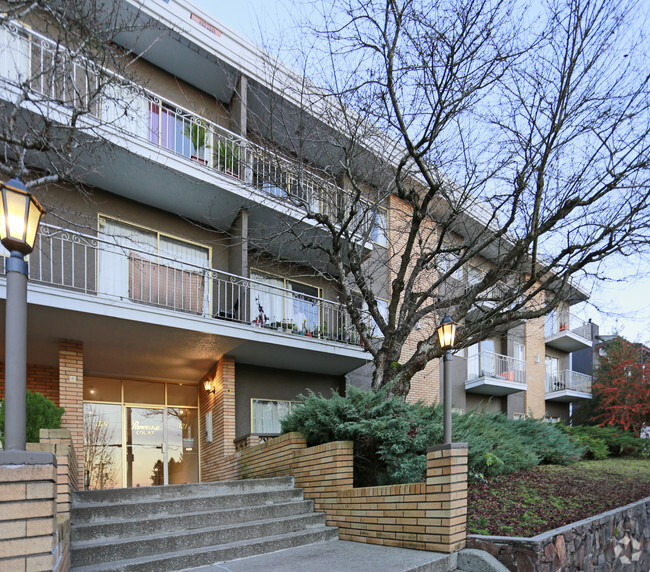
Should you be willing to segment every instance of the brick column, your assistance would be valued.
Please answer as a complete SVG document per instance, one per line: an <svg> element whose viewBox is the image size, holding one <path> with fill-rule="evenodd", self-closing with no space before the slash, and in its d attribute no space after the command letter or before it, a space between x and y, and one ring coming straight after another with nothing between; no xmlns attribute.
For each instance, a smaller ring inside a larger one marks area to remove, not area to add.
<svg viewBox="0 0 650 572"><path fill-rule="evenodd" d="M0 570L57 570L57 544L56 467L56 462L52 453L40 453L5 451L0 453Z"/></svg>
<svg viewBox="0 0 650 572"><path fill-rule="evenodd" d="M235 361L231 356L223 356L205 376L213 381L215 392L208 395L200 384L199 395L201 434L201 481L219 480L226 457L235 453ZM212 412L212 443L205 443L204 415L210 411Z"/></svg>
<svg viewBox="0 0 650 572"><path fill-rule="evenodd" d="M429 549L448 553L465 548L466 542L467 486L467 461L468 447L466 443L452 443L429 448L427 454L426 501L429 508L426 512L427 520L432 523L427 526L427 535L433 535L435 540Z"/></svg>
<svg viewBox="0 0 650 572"><path fill-rule="evenodd" d="M79 457L77 483L83 483L83 347L81 341L61 340L59 350L59 382L60 404L65 410L62 420L62 428L69 430L74 449Z"/></svg>

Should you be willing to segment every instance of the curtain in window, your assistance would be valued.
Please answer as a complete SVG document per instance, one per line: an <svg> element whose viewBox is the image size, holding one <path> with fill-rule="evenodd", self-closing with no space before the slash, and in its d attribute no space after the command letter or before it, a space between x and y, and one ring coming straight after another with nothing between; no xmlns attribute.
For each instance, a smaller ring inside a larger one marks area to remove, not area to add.
<svg viewBox="0 0 650 572"><path fill-rule="evenodd" d="M290 408L289 402L280 401L253 400L252 405L253 433L278 433L281 431L280 420L284 418L289 412Z"/></svg>
<svg viewBox="0 0 650 572"><path fill-rule="evenodd" d="M274 288L284 288L284 280L265 274L255 272L251 272L251 279L265 284L251 283L251 294L250 296L251 314L252 319L258 319L259 315L263 313L264 324L268 318L268 323L280 323L288 318L285 315L283 292Z"/></svg>
<svg viewBox="0 0 650 572"><path fill-rule="evenodd" d="M19 83L27 79L29 71L29 42L25 37L6 28L0 26L0 76L12 83Z"/></svg>
<svg viewBox="0 0 650 572"><path fill-rule="evenodd" d="M307 285L293 282L288 282L289 289L293 292L291 304L291 314L290 319L295 323L299 330L307 330L312 331L319 326L320 316L320 306L317 299L318 295L318 289Z"/></svg>

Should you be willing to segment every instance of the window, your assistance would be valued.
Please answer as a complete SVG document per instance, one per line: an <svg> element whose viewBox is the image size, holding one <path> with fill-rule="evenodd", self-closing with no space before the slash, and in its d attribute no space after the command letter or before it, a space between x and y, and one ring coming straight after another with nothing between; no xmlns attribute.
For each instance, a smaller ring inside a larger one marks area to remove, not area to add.
<svg viewBox="0 0 650 572"><path fill-rule="evenodd" d="M484 340L467 348L467 372L469 380L485 376L496 376L496 363L495 344L493 340Z"/></svg>
<svg viewBox="0 0 650 572"><path fill-rule="evenodd" d="M481 269L476 266L472 265L468 265L468 282L470 286L480 283L484 277L484 273Z"/></svg>
<svg viewBox="0 0 650 572"><path fill-rule="evenodd" d="M161 233L105 218L100 218L100 233L99 288L102 293L117 296L123 299L194 313L208 312L209 292L206 273L203 269L209 267L210 252L208 248L168 236Z"/></svg>
<svg viewBox="0 0 650 572"><path fill-rule="evenodd" d="M438 258L438 268L442 274L446 274L453 267L459 262L459 258L456 254L450 253L441 253ZM463 267L459 266L449 277L459 280L463 280ZM447 246L443 246L443 248L450 248Z"/></svg>
<svg viewBox="0 0 650 572"><path fill-rule="evenodd" d="M545 356L546 376L546 383L548 391L556 391L564 388L560 386L559 371L559 359L551 356Z"/></svg>
<svg viewBox="0 0 650 572"><path fill-rule="evenodd" d="M378 207L374 213L374 219L371 228L371 241L381 246L387 246L388 242L387 231L387 214L385 209Z"/></svg>
<svg viewBox="0 0 650 572"><path fill-rule="evenodd" d="M274 433L281 433L280 421L290 413L292 408L298 405L294 402L289 401L273 400L251 399L251 432L263 434Z"/></svg>
<svg viewBox="0 0 650 572"><path fill-rule="evenodd" d="M251 279L263 284L251 283L251 316L255 317L258 325L303 331L312 331L320 325L320 302L319 298L320 290L316 287L257 271L251 271Z"/></svg>
<svg viewBox="0 0 650 572"><path fill-rule="evenodd" d="M388 302L384 300L380 299L376 299L378 310L385 322L387 322L388 318ZM375 320L371 318L371 328L372 336L376 338L382 338L384 337L380 329Z"/></svg>

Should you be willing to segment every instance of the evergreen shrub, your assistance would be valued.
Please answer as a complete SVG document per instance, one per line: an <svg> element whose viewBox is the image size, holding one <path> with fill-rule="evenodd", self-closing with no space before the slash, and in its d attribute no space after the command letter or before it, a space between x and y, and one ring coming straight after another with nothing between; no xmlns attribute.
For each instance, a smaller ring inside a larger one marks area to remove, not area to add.
<svg viewBox="0 0 650 572"><path fill-rule="evenodd" d="M39 442L39 433L41 428L52 429L58 429L61 425L61 418L65 409L56 406L53 401L44 396L40 393L27 391L26 396L26 442ZM4 434L5 412L5 401L0 402L0 428Z"/></svg>
<svg viewBox="0 0 650 572"><path fill-rule="evenodd" d="M609 456L638 456L643 454L644 450L645 440L635 436L632 432L623 430L615 426L598 426L579 425L575 426L565 426L564 430L571 436L573 440L581 444L587 448L586 457L597 459L603 459Z"/></svg>
<svg viewBox="0 0 650 572"><path fill-rule="evenodd" d="M327 398L309 392L300 398L300 406L292 408L292 413L282 421L282 433L294 431L303 433L309 446L340 440L354 441L354 486L365 486L421 482L425 477L427 448L443 442L442 405L427 406L421 403L406 403L398 397L389 397L384 390L376 393L350 388L347 397L337 395ZM509 419L503 414L474 412L453 415L453 441L468 443L468 470L471 477L478 479L529 468L542 462L557 463L568 463L579 459L584 450L555 425L532 419L520 421Z"/></svg>

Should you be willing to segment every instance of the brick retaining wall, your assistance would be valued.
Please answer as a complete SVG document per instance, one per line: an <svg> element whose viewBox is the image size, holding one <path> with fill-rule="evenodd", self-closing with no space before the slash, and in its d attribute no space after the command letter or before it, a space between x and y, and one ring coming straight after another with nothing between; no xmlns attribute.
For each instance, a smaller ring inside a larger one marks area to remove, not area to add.
<svg viewBox="0 0 650 572"><path fill-rule="evenodd" d="M645 572L650 570L650 497L640 501L530 538L468 535L467 542L468 547L486 551L498 559L510 570L518 572L554 572L560 570L564 572L608 572L612 570L623 570L631 572Z"/></svg>
<svg viewBox="0 0 650 572"><path fill-rule="evenodd" d="M40 443L29 443L27 452L0 451L0 571L46 571L68 572L70 565L69 553L70 537L70 516L71 494L77 487L78 472L76 458L69 431L40 429Z"/></svg>
<svg viewBox="0 0 650 572"><path fill-rule="evenodd" d="M314 499L316 511L326 512L327 525L339 527L340 539L368 543L445 552L457 551L465 546L467 499L467 444L455 444L430 448L427 457L427 474L425 483L357 488L353 488L353 442L334 442L307 448L304 436L298 433L290 433L242 451L232 461L240 478L257 478L292 475L297 487L303 488L305 498Z"/></svg>

